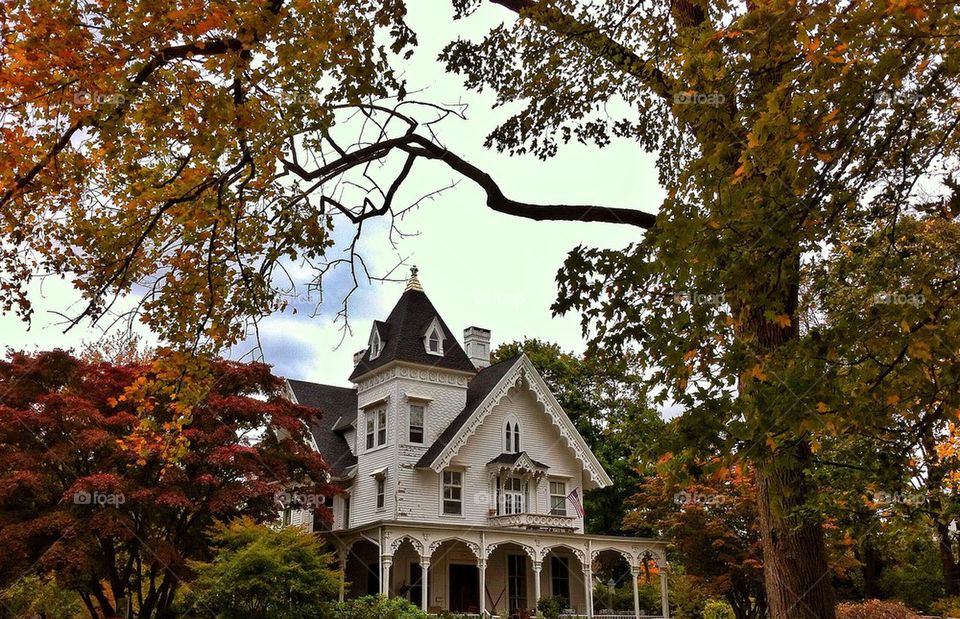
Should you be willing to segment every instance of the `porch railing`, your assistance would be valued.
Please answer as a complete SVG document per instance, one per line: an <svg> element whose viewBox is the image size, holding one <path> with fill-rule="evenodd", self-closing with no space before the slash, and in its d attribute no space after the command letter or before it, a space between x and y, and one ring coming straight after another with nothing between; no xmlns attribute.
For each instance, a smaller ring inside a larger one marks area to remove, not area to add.
<svg viewBox="0 0 960 619"><path fill-rule="evenodd" d="M576 519L571 516L562 516L547 514L525 513L514 514L494 515L489 517L490 522L496 526L525 528L528 529L553 529L572 530L576 529Z"/></svg>

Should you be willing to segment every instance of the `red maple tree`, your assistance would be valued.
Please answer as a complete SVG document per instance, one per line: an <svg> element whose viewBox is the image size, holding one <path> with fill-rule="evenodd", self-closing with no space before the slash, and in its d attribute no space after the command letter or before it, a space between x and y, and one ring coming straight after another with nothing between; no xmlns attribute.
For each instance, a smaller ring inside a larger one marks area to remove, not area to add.
<svg viewBox="0 0 960 619"><path fill-rule="evenodd" d="M299 496L321 497L337 490L327 484L327 467L321 456L311 449L305 422L314 412L282 398L281 383L265 365L216 361L210 364L203 394L187 409L179 403L176 384L158 379L150 365L119 365L78 359L60 350L31 355L14 353L0 363L0 548L0 585L5 585L32 571L54 571L62 585L78 592L93 617L115 617L118 599L131 599L137 616L148 617L171 606L179 586L189 575L186 560L210 558L206 531L213 522L245 516L263 520L277 517L277 492L296 484ZM318 518L330 518L322 500L317 501Z"/></svg>

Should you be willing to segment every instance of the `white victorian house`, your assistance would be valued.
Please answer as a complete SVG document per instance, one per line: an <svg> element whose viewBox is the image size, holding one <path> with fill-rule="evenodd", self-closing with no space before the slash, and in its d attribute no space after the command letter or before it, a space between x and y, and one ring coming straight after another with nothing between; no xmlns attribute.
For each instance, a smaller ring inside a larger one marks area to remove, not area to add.
<svg viewBox="0 0 960 619"><path fill-rule="evenodd" d="M490 366L490 331L473 326L464 330L462 347L420 286L415 268L406 289L386 320L373 322L368 347L355 355L350 389L288 379L290 398L322 412L311 428L317 447L345 492L332 500L334 521L326 536L336 548L346 578L341 597L371 594L402 595L429 612L447 611L506 617L534 612L540 597L558 594L567 600L568 614L594 616L594 574L604 562L625 560L633 586L633 612L618 613L630 617L668 617L665 542L647 539L586 534L580 504L583 493L612 482L525 354ZM641 608L637 578L652 574L660 583L659 609ZM310 513L293 514L294 523L310 526Z"/></svg>

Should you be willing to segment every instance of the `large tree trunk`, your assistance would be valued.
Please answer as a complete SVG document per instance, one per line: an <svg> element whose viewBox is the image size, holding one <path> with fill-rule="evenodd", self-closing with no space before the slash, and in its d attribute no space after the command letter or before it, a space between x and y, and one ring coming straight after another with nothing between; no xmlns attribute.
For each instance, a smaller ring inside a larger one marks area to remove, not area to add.
<svg viewBox="0 0 960 619"><path fill-rule="evenodd" d="M953 542L949 523L937 522L936 527L938 544L946 596L960 596L960 567L953 551Z"/></svg>
<svg viewBox="0 0 960 619"><path fill-rule="evenodd" d="M823 534L820 521L801 510L812 491L803 471L811 458L807 443L799 443L789 456L771 458L758 472L758 509L763 540L764 573L771 619L832 619L835 615L835 600L823 542Z"/></svg>
<svg viewBox="0 0 960 619"><path fill-rule="evenodd" d="M763 452L755 458L757 471L757 504L762 540L767 603L771 619L834 619L836 602L827 561L820 517L810 506L816 490L806 472L813 466L811 446L804 436L792 436L788 430L780 445L757 445ZM785 347L797 340L800 335L797 313L799 302L800 252L796 249L792 257L783 259L767 284L760 278L757 283L764 286L751 296L748 284L745 297L766 300L746 309L749 318L742 333L748 340L756 343L758 356L775 361ZM741 396L750 395L746 400L758 408L751 411L760 427L775 434L779 429L779 410L769 410L782 405L782 399L768 396L785 386L771 383L753 384L746 380L740 384ZM790 317L789 324L770 321L766 314L767 306Z"/></svg>
<svg viewBox="0 0 960 619"><path fill-rule="evenodd" d="M864 582L864 594L866 598L871 599L881 597L880 580L884 567L883 558L876 545L873 534L867 534L860 545L860 547L857 551L857 558L862 564L861 570Z"/></svg>

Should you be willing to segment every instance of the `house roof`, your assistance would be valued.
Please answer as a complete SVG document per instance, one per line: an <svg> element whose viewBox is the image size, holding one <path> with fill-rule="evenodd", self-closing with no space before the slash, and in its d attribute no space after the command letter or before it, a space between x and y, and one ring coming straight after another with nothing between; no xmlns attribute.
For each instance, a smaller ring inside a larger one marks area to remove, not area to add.
<svg viewBox="0 0 960 619"><path fill-rule="evenodd" d="M352 453L342 431L350 426L355 420L357 412L357 393L355 389L318 384L292 379L286 379L298 404L317 409L321 413L312 417L309 427L319 451L335 476L343 476L347 468L356 465L358 459Z"/></svg>
<svg viewBox="0 0 960 619"><path fill-rule="evenodd" d="M375 322L374 327L380 335L382 342L382 350L376 359L370 359L371 350L366 350L350 376L350 380L354 380L376 369L395 361L404 361L441 368L473 373L477 370L427 296L418 285L408 286L386 320ZM435 318L443 331L443 356L428 353L424 346L423 340L426 331Z"/></svg>
<svg viewBox="0 0 960 619"><path fill-rule="evenodd" d="M521 358L519 355L507 359L482 369L474 376L468 384L465 408L451 422L418 461L416 467L429 467L436 458L446 446L457 434L463 425L471 416L479 405Z"/></svg>
<svg viewBox="0 0 960 619"><path fill-rule="evenodd" d="M463 443L460 439L488 414L495 403L489 397L498 384L516 374L523 377L535 392L563 438L583 464L591 479L598 487L609 486L612 481L587 444L526 355L521 355L489 367L474 378L468 386L468 404L420 459L416 466L437 469L449 463ZM470 399L470 389L475 389L474 398Z"/></svg>

